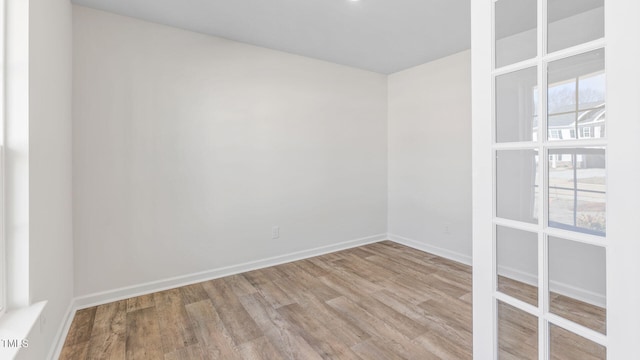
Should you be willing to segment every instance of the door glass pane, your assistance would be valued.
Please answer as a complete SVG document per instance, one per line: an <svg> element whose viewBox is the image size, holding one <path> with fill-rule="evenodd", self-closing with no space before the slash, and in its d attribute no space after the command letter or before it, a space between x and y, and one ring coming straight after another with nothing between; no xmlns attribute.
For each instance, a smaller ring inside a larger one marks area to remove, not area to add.
<svg viewBox="0 0 640 360"><path fill-rule="evenodd" d="M502 0L495 2L495 56L496 68L511 64L536 57L537 53L537 0Z"/></svg>
<svg viewBox="0 0 640 360"><path fill-rule="evenodd" d="M595 40L604 37L604 0L548 0L548 53Z"/></svg>
<svg viewBox="0 0 640 360"><path fill-rule="evenodd" d="M496 215L502 218L532 223L538 223L538 195L540 181L537 150L501 150L496 152Z"/></svg>
<svg viewBox="0 0 640 360"><path fill-rule="evenodd" d="M553 324L550 324L550 358L553 360L582 360L586 359L593 360L606 360L606 348L600 345Z"/></svg>
<svg viewBox="0 0 640 360"><path fill-rule="evenodd" d="M533 360L538 358L538 321L536 317L500 301L498 301L498 359L529 359Z"/></svg>
<svg viewBox="0 0 640 360"><path fill-rule="evenodd" d="M548 70L548 140L561 140L583 138L597 138L604 137L605 115L605 85L604 62L604 50L601 49L549 63Z"/></svg>
<svg viewBox="0 0 640 360"><path fill-rule="evenodd" d="M538 120L537 111L538 107L537 84L537 67L532 67L496 77L496 142L537 141Z"/></svg>
<svg viewBox="0 0 640 360"><path fill-rule="evenodd" d="M550 312L584 326L604 334L606 333L606 253L603 247L553 237L549 237L548 251L549 273L549 296Z"/></svg>
<svg viewBox="0 0 640 360"><path fill-rule="evenodd" d="M596 235L604 236L606 232L606 183L605 150L601 148L567 148L565 149L550 149L548 164L549 186L548 193L549 215L549 226Z"/></svg>
<svg viewBox="0 0 640 360"><path fill-rule="evenodd" d="M537 234L525 231L500 226L496 226L497 275L497 290L534 306L538 306L538 245Z"/></svg>

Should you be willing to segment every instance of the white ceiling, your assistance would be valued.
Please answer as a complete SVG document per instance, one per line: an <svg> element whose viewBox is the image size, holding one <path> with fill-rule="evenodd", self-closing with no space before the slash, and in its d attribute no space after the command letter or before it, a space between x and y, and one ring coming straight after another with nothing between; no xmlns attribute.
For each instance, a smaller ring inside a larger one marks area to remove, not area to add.
<svg viewBox="0 0 640 360"><path fill-rule="evenodd" d="M225 0L72 0L77 4L220 37L387 74L414 66L470 48L470 0Z"/></svg>

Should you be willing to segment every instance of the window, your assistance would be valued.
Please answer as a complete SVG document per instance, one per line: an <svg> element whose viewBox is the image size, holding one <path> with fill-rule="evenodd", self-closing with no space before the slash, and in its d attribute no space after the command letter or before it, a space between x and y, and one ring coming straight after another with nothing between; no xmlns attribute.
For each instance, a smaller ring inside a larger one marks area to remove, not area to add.
<svg viewBox="0 0 640 360"><path fill-rule="evenodd" d="M562 139L562 131L558 129L550 129L549 132L549 139L552 140L558 140Z"/></svg>
<svg viewBox="0 0 640 360"><path fill-rule="evenodd" d="M548 179L549 226L562 229L603 236L606 230L606 189L605 150L600 148L549 149Z"/></svg>
<svg viewBox="0 0 640 360"><path fill-rule="evenodd" d="M524 359L549 359L567 351L566 345L581 347L591 342L604 349L606 345L606 191L605 86L605 45L603 37L603 1L597 0L588 3L563 0L494 0L494 44L492 142L492 227L493 291L494 345L499 357ZM514 332L526 333L528 341L516 341L507 335ZM586 354L601 358L601 351Z"/></svg>

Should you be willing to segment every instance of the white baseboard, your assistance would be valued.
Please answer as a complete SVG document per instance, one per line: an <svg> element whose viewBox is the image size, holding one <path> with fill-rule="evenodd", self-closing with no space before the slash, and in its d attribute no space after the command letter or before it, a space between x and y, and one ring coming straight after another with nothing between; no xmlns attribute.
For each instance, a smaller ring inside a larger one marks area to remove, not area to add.
<svg viewBox="0 0 640 360"><path fill-rule="evenodd" d="M567 296L599 307L606 308L606 295L601 294L577 287L560 282L554 281L550 281L549 284L550 290L555 293Z"/></svg>
<svg viewBox="0 0 640 360"><path fill-rule="evenodd" d="M575 299L600 307L606 307L606 296L592 291L570 285L562 282L550 280L549 285L550 291L562 295ZM498 273L503 276L537 287L538 285L537 275L531 274L514 268L503 266L499 266Z"/></svg>
<svg viewBox="0 0 640 360"><path fill-rule="evenodd" d="M215 269L136 285L87 295L72 299L63 324L62 324L48 358L53 360L58 358L75 314L77 310L156 292L237 274L249 271L291 262L377 242L388 239L386 234L375 235L343 242L263 259Z"/></svg>
<svg viewBox="0 0 640 360"><path fill-rule="evenodd" d="M389 240L409 247L429 253L470 266L472 265L472 257L468 255L439 247L434 246L429 244L393 234L387 234Z"/></svg>
<svg viewBox="0 0 640 360"><path fill-rule="evenodd" d="M503 266L498 266L498 275L499 275L524 283L533 286L537 287L538 285L537 274L533 274L516 269L511 267Z"/></svg>

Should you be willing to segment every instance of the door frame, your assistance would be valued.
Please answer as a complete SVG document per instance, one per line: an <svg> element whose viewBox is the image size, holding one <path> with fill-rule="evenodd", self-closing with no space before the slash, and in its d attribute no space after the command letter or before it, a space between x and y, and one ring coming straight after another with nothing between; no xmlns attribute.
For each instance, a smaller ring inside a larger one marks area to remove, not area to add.
<svg viewBox="0 0 640 360"><path fill-rule="evenodd" d="M636 104L640 98L640 50L640 22L636 21L640 10L640 2L629 0L605 0L606 68L607 86L607 224L607 358L622 359L638 352L637 341L640 336L640 282L634 279L640 278L640 230L637 207L640 202L640 155L640 114ZM476 359L497 359L494 292L493 197L492 105L494 101L492 94L493 79L492 74L493 43L492 28L492 11L494 0L471 0L472 135L473 291L473 354ZM538 333L546 333L542 328ZM629 79L638 79L635 83Z"/></svg>

